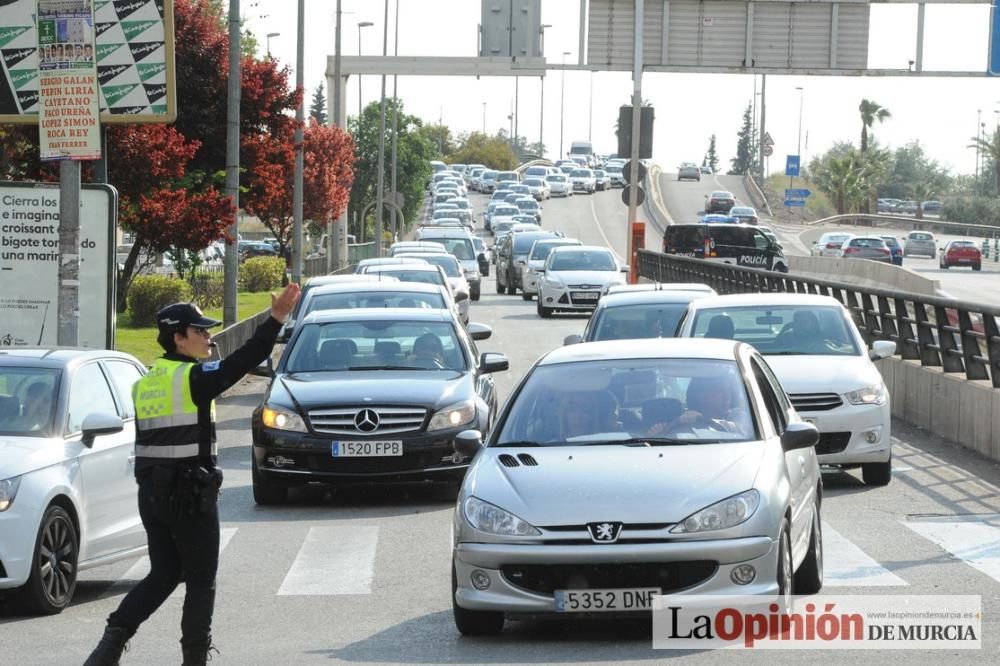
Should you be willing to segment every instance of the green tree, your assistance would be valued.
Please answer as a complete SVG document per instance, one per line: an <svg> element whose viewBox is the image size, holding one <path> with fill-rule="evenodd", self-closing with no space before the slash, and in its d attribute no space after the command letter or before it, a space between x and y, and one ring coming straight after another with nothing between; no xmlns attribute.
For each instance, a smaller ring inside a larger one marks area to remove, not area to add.
<svg viewBox="0 0 1000 666"><path fill-rule="evenodd" d="M862 122L861 143L861 153L867 153L869 146L869 129L872 128L875 122L881 123L890 118L891 114L888 110L880 105L876 102L862 98L859 108Z"/></svg>
<svg viewBox="0 0 1000 666"><path fill-rule="evenodd" d="M492 169L501 170L509 170L517 167L517 160L511 147L508 135L503 129L497 135L488 136L480 132L474 132L460 137L460 147L448 156L448 161L452 163L477 164L482 164Z"/></svg>
<svg viewBox="0 0 1000 666"><path fill-rule="evenodd" d="M993 173L993 183L996 193L1000 193L1000 129L982 137L973 137L968 148L977 148L984 155Z"/></svg>
<svg viewBox="0 0 1000 666"><path fill-rule="evenodd" d="M708 149L703 161L703 166L708 166L714 174L718 172L719 162L716 145L716 134L713 133L710 138Z"/></svg>
<svg viewBox="0 0 1000 666"><path fill-rule="evenodd" d="M451 130L448 126L440 124L429 124L421 126L420 131L424 137L437 150L437 155L435 159L444 159L449 155L455 151L456 147ZM387 106L387 123L390 123L391 115Z"/></svg>
<svg viewBox="0 0 1000 666"><path fill-rule="evenodd" d="M736 156L731 159L731 168L728 175L742 175L751 171L757 162L757 137L752 118L752 106L748 103L743 116L742 126L738 133L737 152Z"/></svg>
<svg viewBox="0 0 1000 666"><path fill-rule="evenodd" d="M326 107L326 101L324 93L324 85L322 81L317 87L314 92L309 112L310 116L316 120L318 124L325 125L327 120Z"/></svg>
<svg viewBox="0 0 1000 666"><path fill-rule="evenodd" d="M430 161L438 157L436 144L431 144L425 134L420 118L404 113L402 101L388 97L386 101L387 118L391 118L394 105L399 104L397 124L397 191L404 196L403 212L405 220L411 224L418 216L431 172ZM349 207L352 222L354 213L359 214L369 204L375 202L377 192L380 114L380 102L374 101L364 108L361 118L351 118L349 129L354 136L355 148L354 180L351 192ZM384 192L388 195L391 185L391 151L392 129L390 121L385 129ZM364 222L366 226L365 238L373 237L368 230L374 229L374 204ZM385 229L390 229L391 215L386 206Z"/></svg>

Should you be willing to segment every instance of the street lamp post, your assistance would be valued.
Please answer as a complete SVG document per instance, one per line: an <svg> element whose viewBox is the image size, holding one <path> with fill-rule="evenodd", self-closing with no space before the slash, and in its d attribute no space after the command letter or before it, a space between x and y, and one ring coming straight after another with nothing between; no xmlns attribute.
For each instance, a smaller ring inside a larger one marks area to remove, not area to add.
<svg viewBox="0 0 1000 666"><path fill-rule="evenodd" d="M359 37L358 52L359 58L362 54L361 43L361 28L370 27L374 25L371 21L362 21L357 24ZM359 93L359 106L358 123L360 128L362 112L362 86L361 75L358 73Z"/></svg>
<svg viewBox="0 0 1000 666"><path fill-rule="evenodd" d="M482 123L482 131L485 136L486 132L486 110L487 102L485 101L481 103L483 108Z"/></svg>
<svg viewBox="0 0 1000 666"><path fill-rule="evenodd" d="M570 51L564 51L562 54L562 62L563 68L561 72L561 92L560 115L560 144L557 160L562 159L564 156L563 150L564 144L564 102L565 80L565 68L564 70L566 56L571 55Z"/></svg>
<svg viewBox="0 0 1000 666"><path fill-rule="evenodd" d="M802 128L802 114L804 91L804 87L796 87L800 94L800 104L798 128L798 132L797 155L801 164ZM794 176L790 176L790 187L794 187Z"/></svg>
<svg viewBox="0 0 1000 666"><path fill-rule="evenodd" d="M270 43L271 38L276 37L281 35L277 32L272 32L266 34L267 53L269 57L271 56Z"/></svg>
<svg viewBox="0 0 1000 666"><path fill-rule="evenodd" d="M397 146L398 116L397 75L393 74L393 109L392 132L391 173L391 189L393 201L398 205L392 208L394 240L400 232L399 225L403 221L398 209L399 201L396 193L397 183ZM398 55L399 0L397 0L395 6L394 57Z"/></svg>
<svg viewBox="0 0 1000 666"><path fill-rule="evenodd" d="M975 191L977 195L980 193L980 152L981 126L982 126L981 119L981 109L977 109L977 132L976 155L976 162L974 184L975 182Z"/></svg>
<svg viewBox="0 0 1000 666"><path fill-rule="evenodd" d="M540 153L539 157L544 157L544 142L543 138L544 132L544 84L545 80L544 73L540 77L540 108L539 143ZM540 28L541 38L541 42L540 46L542 58L544 59L544 36L546 28L553 27L549 24L543 24Z"/></svg>

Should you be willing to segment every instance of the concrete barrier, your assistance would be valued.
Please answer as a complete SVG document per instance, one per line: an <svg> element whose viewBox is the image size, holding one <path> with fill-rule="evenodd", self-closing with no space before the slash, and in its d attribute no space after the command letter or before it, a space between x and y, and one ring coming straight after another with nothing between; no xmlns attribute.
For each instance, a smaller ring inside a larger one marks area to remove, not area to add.
<svg viewBox="0 0 1000 666"><path fill-rule="evenodd" d="M813 274L867 287L899 290L903 292L933 296L941 296L940 282L922 276L905 268L880 262L861 259L847 259L827 257L810 257L788 256L790 273Z"/></svg>
<svg viewBox="0 0 1000 666"><path fill-rule="evenodd" d="M972 381L956 375L945 373L939 368L922 367L918 361L889 358L875 362L891 395L892 415L949 441L958 443L994 460L1000 460L1000 393L987 381Z"/></svg>

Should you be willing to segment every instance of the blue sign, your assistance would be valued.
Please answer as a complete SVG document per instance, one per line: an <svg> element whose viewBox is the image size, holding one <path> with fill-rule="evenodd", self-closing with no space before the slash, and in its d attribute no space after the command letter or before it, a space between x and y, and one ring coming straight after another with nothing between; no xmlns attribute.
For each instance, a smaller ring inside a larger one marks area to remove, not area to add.
<svg viewBox="0 0 1000 666"><path fill-rule="evenodd" d="M784 199L784 207L804 207L806 202L802 199Z"/></svg>
<svg viewBox="0 0 1000 666"><path fill-rule="evenodd" d="M811 191L804 188L800 189L786 189L784 195L785 199L805 199L811 195Z"/></svg>
<svg viewBox="0 0 1000 666"><path fill-rule="evenodd" d="M1000 76L1000 0L992 0L988 69L988 74L994 76Z"/></svg>
<svg viewBox="0 0 1000 666"><path fill-rule="evenodd" d="M785 176L799 176L800 170L800 155L787 155L786 160L786 165Z"/></svg>

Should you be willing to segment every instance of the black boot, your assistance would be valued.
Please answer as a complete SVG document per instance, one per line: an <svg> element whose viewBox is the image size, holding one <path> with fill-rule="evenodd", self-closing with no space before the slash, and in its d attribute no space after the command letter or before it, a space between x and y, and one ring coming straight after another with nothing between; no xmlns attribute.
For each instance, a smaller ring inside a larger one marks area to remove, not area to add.
<svg viewBox="0 0 1000 666"><path fill-rule="evenodd" d="M118 666L121 655L127 648L127 642L135 632L126 628L108 625L97 646L87 659L82 666Z"/></svg>
<svg viewBox="0 0 1000 666"><path fill-rule="evenodd" d="M182 666L203 666L212 659L210 652L215 651L218 655L218 650L209 642L189 645L182 644L183 663Z"/></svg>

